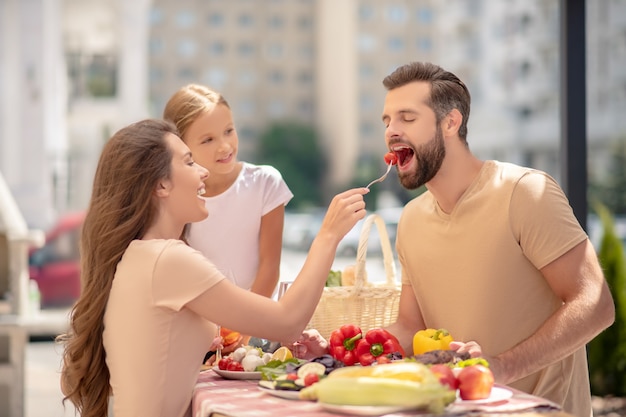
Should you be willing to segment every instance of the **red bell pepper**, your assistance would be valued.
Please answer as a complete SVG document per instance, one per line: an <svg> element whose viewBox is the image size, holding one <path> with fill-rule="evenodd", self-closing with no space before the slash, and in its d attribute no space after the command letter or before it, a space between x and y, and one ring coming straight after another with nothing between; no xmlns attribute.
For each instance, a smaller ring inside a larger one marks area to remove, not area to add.
<svg viewBox="0 0 626 417"><path fill-rule="evenodd" d="M356 348L356 353L359 363L363 366L367 366L376 362L378 357L398 353L403 357L405 355L404 351L396 337L387 331L381 328L369 330Z"/></svg>
<svg viewBox="0 0 626 417"><path fill-rule="evenodd" d="M361 329L358 326L350 324L346 324L335 330L331 334L329 340L329 351L331 356L335 359L344 363L344 365L349 366L356 364L358 361L356 350L363 337Z"/></svg>

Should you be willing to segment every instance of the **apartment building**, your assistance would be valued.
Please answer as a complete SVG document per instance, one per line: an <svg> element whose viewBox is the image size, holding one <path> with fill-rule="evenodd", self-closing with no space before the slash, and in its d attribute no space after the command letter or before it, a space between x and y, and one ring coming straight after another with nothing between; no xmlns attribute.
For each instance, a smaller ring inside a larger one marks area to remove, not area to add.
<svg viewBox="0 0 626 417"><path fill-rule="evenodd" d="M84 207L89 196L92 173L102 144L117 127L146 116L160 116L167 98L182 85L198 81L223 93L231 104L239 132L241 158L253 160L259 134L271 121L296 120L315 126L330 158L330 184L345 184L362 165L382 163L384 127L379 120L385 93L381 80L397 66L413 60L433 61L458 74L469 86L473 102L469 130L469 145L479 156L527 164L547 171L558 178L560 172L559 73L559 0L138 0L133 2L96 0L0 0L0 44L2 100L0 104L0 169L24 206L33 206L30 197L50 193L49 202L57 209ZM589 170L601 174L612 142L626 136L626 69L626 3L622 0L587 1L587 74ZM35 160L41 178L49 178L51 191L35 191L20 161ZM34 82L43 99L22 100L17 107L9 97L29 89ZM51 71L24 71L32 61L36 68L55 68L58 81L50 82ZM30 30L27 19L37 19L44 15L46 24ZM8 138L20 136L20 145L14 146ZM38 112L46 116L27 118ZM60 89L63 79L67 96ZM67 71L67 80L57 75Z"/></svg>

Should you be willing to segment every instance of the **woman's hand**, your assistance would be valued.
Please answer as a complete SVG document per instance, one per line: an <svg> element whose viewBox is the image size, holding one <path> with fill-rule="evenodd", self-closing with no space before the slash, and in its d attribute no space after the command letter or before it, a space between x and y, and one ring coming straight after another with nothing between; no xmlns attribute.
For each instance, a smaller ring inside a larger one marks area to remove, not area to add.
<svg viewBox="0 0 626 417"><path fill-rule="evenodd" d="M221 349L222 356L226 356L233 352L238 348L246 344L249 339L249 336L244 336L240 335L236 340L228 345L223 345L224 338L220 336L216 336L210 346L208 352L214 352L218 349ZM212 365L215 361L215 354L212 354L205 362L206 365Z"/></svg>
<svg viewBox="0 0 626 417"><path fill-rule="evenodd" d="M310 360L328 353L328 343L316 329L309 329L303 331L300 337L293 343L283 345L288 347L296 358Z"/></svg>
<svg viewBox="0 0 626 417"><path fill-rule="evenodd" d="M353 228L357 221L364 218L366 214L365 207L365 202L363 196L370 191L366 188L355 188L346 191L335 196L332 200L325 215L319 230L318 236L322 235L333 236L338 242Z"/></svg>

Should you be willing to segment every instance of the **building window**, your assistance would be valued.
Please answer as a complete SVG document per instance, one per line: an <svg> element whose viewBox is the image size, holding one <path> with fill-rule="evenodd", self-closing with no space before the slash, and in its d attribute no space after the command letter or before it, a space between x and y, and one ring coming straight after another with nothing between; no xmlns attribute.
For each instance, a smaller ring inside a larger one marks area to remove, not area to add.
<svg viewBox="0 0 626 417"><path fill-rule="evenodd" d="M223 55L226 49L224 43L221 41L215 41L211 43L210 43L208 47L208 54L214 57L218 57Z"/></svg>
<svg viewBox="0 0 626 417"><path fill-rule="evenodd" d="M282 58L283 54L283 45L280 43L276 42L272 42L268 44L266 49L268 57L274 59L278 59Z"/></svg>
<svg viewBox="0 0 626 417"><path fill-rule="evenodd" d="M309 31L313 26L313 22L311 17L309 16L300 16L298 19L297 24L300 29L304 31Z"/></svg>
<svg viewBox="0 0 626 417"><path fill-rule="evenodd" d="M405 23L407 19L407 14L406 10L404 6L397 5L393 5L386 8L386 16L389 22L396 24L401 23Z"/></svg>
<svg viewBox="0 0 626 417"><path fill-rule="evenodd" d="M372 80L375 74L374 68L370 65L366 64L363 64L359 66L359 76L362 82L363 81L368 81Z"/></svg>
<svg viewBox="0 0 626 417"><path fill-rule="evenodd" d="M285 79L284 73L282 71L278 70L274 70L269 72L268 77L269 82L276 85L279 85L283 83Z"/></svg>
<svg viewBox="0 0 626 417"><path fill-rule="evenodd" d="M220 27L224 25L224 18L223 14L219 13L216 12L209 15L208 20L209 26L216 27Z"/></svg>
<svg viewBox="0 0 626 417"><path fill-rule="evenodd" d="M282 16L274 15L268 19L268 24L270 28L275 29L281 29L284 27L285 23L284 19Z"/></svg>
<svg viewBox="0 0 626 417"><path fill-rule="evenodd" d="M253 86L256 82L256 74L253 70L245 69L246 70L241 70L238 75L238 83L240 86L244 86L248 87Z"/></svg>
<svg viewBox="0 0 626 417"><path fill-rule="evenodd" d="M314 53L313 45L309 43L304 43L306 44L302 44L297 47L297 53L300 58L302 58L309 59L313 57Z"/></svg>
<svg viewBox="0 0 626 417"><path fill-rule="evenodd" d="M163 23L164 18L164 14L162 10L161 9L157 7L153 7L150 11L149 17L149 21L152 26L155 26L160 24Z"/></svg>
<svg viewBox="0 0 626 417"><path fill-rule="evenodd" d="M374 8L370 5L364 4L359 6L359 17L362 22L366 22L374 19L374 13L375 15Z"/></svg>
<svg viewBox="0 0 626 417"><path fill-rule="evenodd" d="M256 110L255 102L250 99L243 99L238 101L236 105L236 114L241 117L249 117L254 115Z"/></svg>
<svg viewBox="0 0 626 417"><path fill-rule="evenodd" d="M182 28L187 28L192 27L195 23L195 16L193 12L189 10L180 10L176 15L175 21L177 27Z"/></svg>
<svg viewBox="0 0 626 417"><path fill-rule="evenodd" d="M307 70L304 70L299 72L297 77L298 83L302 84L303 85L309 85L311 84L313 80L313 76L311 72Z"/></svg>
<svg viewBox="0 0 626 417"><path fill-rule="evenodd" d="M165 48L163 40L158 38L151 38L149 41L149 49L150 53L152 56L156 56L161 55L164 51Z"/></svg>
<svg viewBox="0 0 626 417"><path fill-rule="evenodd" d="M114 97L117 92L117 58L112 55L90 55L79 53L70 53L67 57L67 67L70 86L70 94L72 98L87 97Z"/></svg>
<svg viewBox="0 0 626 417"><path fill-rule="evenodd" d="M376 47L376 39L373 35L367 34L360 34L357 41L358 43L358 47L359 51L364 52L369 52L373 51Z"/></svg>
<svg viewBox="0 0 626 417"><path fill-rule="evenodd" d="M432 50L432 39L429 37L424 36L420 36L417 40L417 47L418 51L425 52L431 52Z"/></svg>
<svg viewBox="0 0 626 417"><path fill-rule="evenodd" d="M178 55L185 58L189 58L195 55L196 51L196 44L194 40L188 39L181 39L177 44L177 51Z"/></svg>
<svg viewBox="0 0 626 417"><path fill-rule="evenodd" d="M255 51L255 48L253 44L245 42L241 42L237 47L239 55L243 57L249 57L253 55Z"/></svg>
<svg viewBox="0 0 626 417"><path fill-rule="evenodd" d="M180 83L185 83L189 82L195 78L195 73L192 68L188 67L182 67L178 69L177 74L177 78L182 82Z"/></svg>
<svg viewBox="0 0 626 417"><path fill-rule="evenodd" d="M313 115L313 105L311 101L309 100L303 99L298 102L297 107L298 109L298 113L302 116L306 118L311 118Z"/></svg>
<svg viewBox="0 0 626 417"><path fill-rule="evenodd" d="M367 112L369 112L376 109L377 108L377 104L373 98L371 96L367 95L361 95L361 96L359 100L359 105L360 111Z"/></svg>
<svg viewBox="0 0 626 417"><path fill-rule="evenodd" d="M220 68L211 68L205 71L203 79L205 84L206 84L217 90L222 90L228 79L228 75L227 72Z"/></svg>
<svg viewBox="0 0 626 417"><path fill-rule="evenodd" d="M282 117L285 113L285 105L283 101L278 99L274 99L269 102L268 109L268 115L273 118L278 118Z"/></svg>
<svg viewBox="0 0 626 417"><path fill-rule="evenodd" d="M152 66L149 71L150 75L149 77L152 84L156 84L161 82L164 78L164 73L162 68L159 68Z"/></svg>
<svg viewBox="0 0 626 417"><path fill-rule="evenodd" d="M369 122L361 122L359 127L360 135L363 137L370 137L375 130L374 126Z"/></svg>
<svg viewBox="0 0 626 417"><path fill-rule="evenodd" d="M433 20L433 13L431 9L430 8L420 7L417 11L417 21L421 24L429 25L432 24Z"/></svg>
<svg viewBox="0 0 626 417"><path fill-rule="evenodd" d="M395 52L403 51L405 48L405 43L403 39L399 37L394 36L394 37L389 38L387 43L390 51Z"/></svg>
<svg viewBox="0 0 626 417"><path fill-rule="evenodd" d="M248 127L243 126L243 127L237 129L237 135L241 143L242 142L250 142L254 139L255 135L255 131L252 129Z"/></svg>
<svg viewBox="0 0 626 417"><path fill-rule="evenodd" d="M253 26L254 22L254 19L252 15L245 13L238 16L238 23L240 27L244 28L248 28Z"/></svg>

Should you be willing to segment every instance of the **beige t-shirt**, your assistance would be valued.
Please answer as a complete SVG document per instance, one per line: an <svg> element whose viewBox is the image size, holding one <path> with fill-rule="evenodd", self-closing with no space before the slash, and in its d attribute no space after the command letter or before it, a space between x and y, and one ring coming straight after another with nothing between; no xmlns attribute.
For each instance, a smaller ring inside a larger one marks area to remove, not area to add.
<svg viewBox="0 0 626 417"><path fill-rule="evenodd" d="M155 417L178 417L189 416L192 394L199 372L202 358L216 333L216 326L185 307L184 305L223 279L223 275L199 252L177 240L134 240L128 247L117 267L104 318L103 340L113 393L114 415L120 417L148 416Z"/></svg>
<svg viewBox="0 0 626 417"><path fill-rule="evenodd" d="M487 355L495 355L512 347L531 335L561 304L546 282L539 270L588 238L575 217L566 197L556 182L545 173L505 163L486 161L479 174L449 215L443 212L430 192L426 192L409 203L404 210L398 226L397 249L402 268L402 282L412 286L426 325L430 328L445 328L459 341L477 340ZM515 388L546 398L563 405L565 410L578 416L590 417L591 413L590 394L585 347L571 356L536 373L510 384Z"/></svg>

